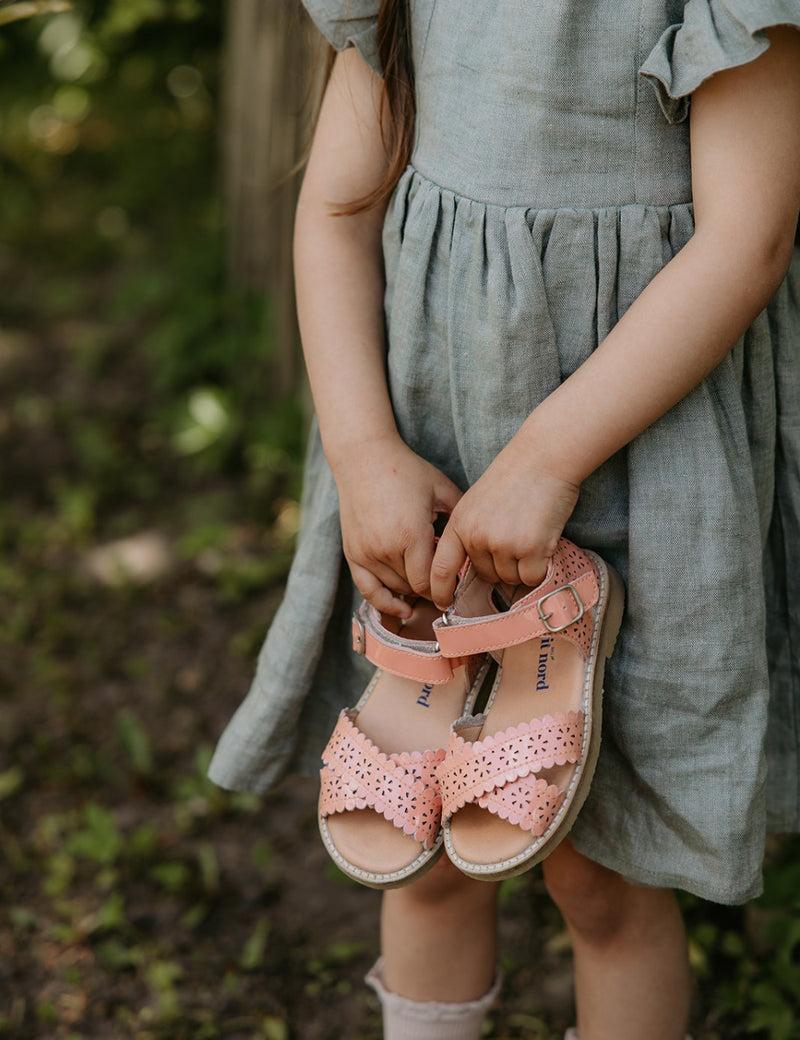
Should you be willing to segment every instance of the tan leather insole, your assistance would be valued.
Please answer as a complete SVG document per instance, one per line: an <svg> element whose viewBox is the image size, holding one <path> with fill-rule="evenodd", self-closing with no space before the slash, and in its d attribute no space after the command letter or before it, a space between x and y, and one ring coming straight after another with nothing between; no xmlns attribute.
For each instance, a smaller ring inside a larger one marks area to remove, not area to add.
<svg viewBox="0 0 800 1040"><path fill-rule="evenodd" d="M388 754L406 751L437 749L447 745L451 723L461 715L467 690L466 668L458 668L450 682L439 685L426 684L384 672L356 719L357 726L381 750ZM332 815L326 821L331 837L341 854L354 865L377 873L389 873L401 869L415 860L422 850L420 844L371 808ZM432 621L441 615L431 602L417 601L412 616L399 631L403 637L427 641L433 639ZM388 628L393 619L382 618Z"/></svg>
<svg viewBox="0 0 800 1040"><path fill-rule="evenodd" d="M565 637L547 636L504 649L498 688L479 739L546 715L581 710L584 662L578 649ZM476 805L465 805L451 820L451 838L456 852L465 860L475 863L496 863L512 857L527 847L533 839L532 834ZM563 791L568 783L575 766L569 763L536 773L536 778L543 777Z"/></svg>

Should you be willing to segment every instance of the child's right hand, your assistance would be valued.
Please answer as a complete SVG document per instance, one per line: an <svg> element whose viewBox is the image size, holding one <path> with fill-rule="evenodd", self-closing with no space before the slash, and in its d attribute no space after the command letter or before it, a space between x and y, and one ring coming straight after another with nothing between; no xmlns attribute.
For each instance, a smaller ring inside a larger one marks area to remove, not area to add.
<svg viewBox="0 0 800 1040"><path fill-rule="evenodd" d="M449 514L463 494L443 473L416 454L398 437L392 438L363 444L344 461L333 468L339 494L344 553L356 586L367 601L381 612L402 618L410 617L411 609L401 596L409 594L430 598L430 573L434 550L433 522L439 513Z"/></svg>

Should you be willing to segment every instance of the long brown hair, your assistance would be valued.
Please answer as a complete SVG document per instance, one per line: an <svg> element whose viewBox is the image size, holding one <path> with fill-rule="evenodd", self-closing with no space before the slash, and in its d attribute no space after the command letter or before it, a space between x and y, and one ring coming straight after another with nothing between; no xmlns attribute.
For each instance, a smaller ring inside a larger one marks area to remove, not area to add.
<svg viewBox="0 0 800 1040"><path fill-rule="evenodd" d="M383 80L382 95L384 139L388 162L385 174L381 182L374 190L363 197L339 206L337 212L342 215L351 215L378 205L390 196L409 161L414 138L416 111L408 0L381 0L376 29L378 54ZM336 54L331 47L328 54L327 75L329 75Z"/></svg>

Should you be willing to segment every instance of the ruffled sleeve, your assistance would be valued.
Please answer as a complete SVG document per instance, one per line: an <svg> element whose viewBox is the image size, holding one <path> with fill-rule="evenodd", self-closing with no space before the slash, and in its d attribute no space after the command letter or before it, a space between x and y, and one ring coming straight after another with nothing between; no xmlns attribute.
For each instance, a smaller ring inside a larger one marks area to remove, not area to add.
<svg viewBox="0 0 800 1040"><path fill-rule="evenodd" d="M376 28L380 0L303 0L303 3L316 25L336 50L341 50L354 45L367 63L379 74L381 73L380 62L378 54Z"/></svg>
<svg viewBox="0 0 800 1040"><path fill-rule="evenodd" d="M800 0L688 0L685 5L683 21L667 28L639 71L653 84L663 112L671 123L681 122L688 116L690 95L703 81L723 69L731 68L753 61L769 48L769 42L764 30L772 26L791 25L800 28Z"/></svg>

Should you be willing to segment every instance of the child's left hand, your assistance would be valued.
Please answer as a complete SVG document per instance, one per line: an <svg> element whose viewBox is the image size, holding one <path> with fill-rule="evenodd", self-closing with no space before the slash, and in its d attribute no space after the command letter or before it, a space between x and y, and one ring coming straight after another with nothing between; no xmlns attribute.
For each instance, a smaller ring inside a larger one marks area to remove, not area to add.
<svg viewBox="0 0 800 1040"><path fill-rule="evenodd" d="M576 504L580 486L537 468L530 446L522 443L519 434L506 447L456 505L438 544L431 569L431 594L437 606L444 610L451 602L460 568L468 556L481 578L489 582L535 587L541 582L562 531Z"/></svg>

